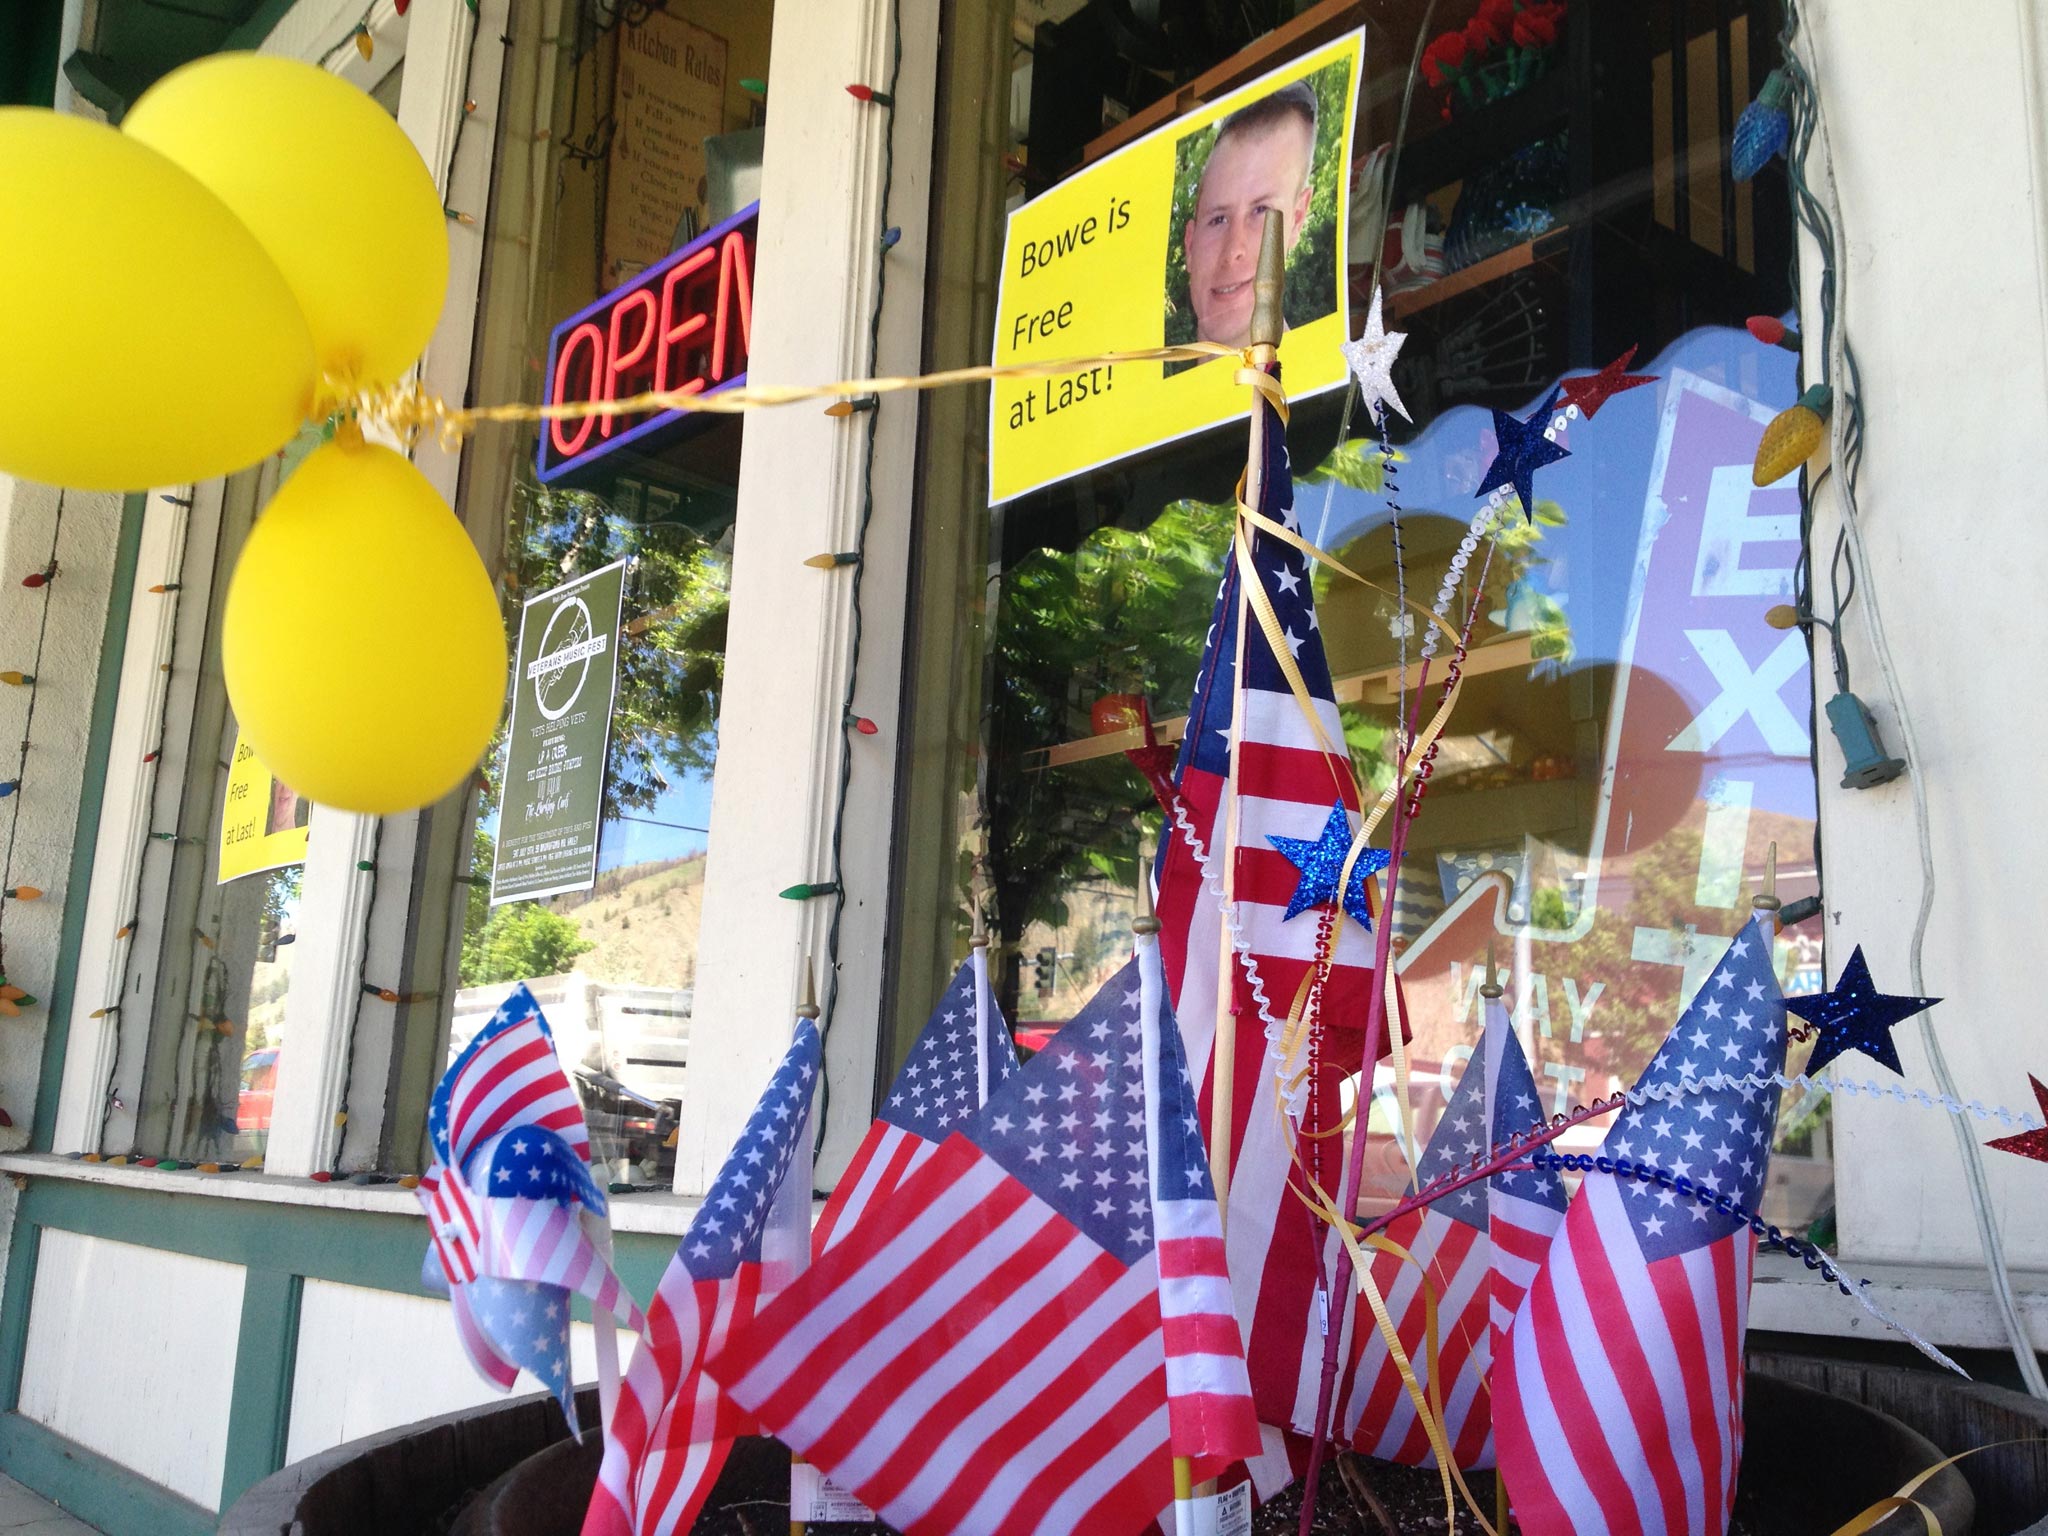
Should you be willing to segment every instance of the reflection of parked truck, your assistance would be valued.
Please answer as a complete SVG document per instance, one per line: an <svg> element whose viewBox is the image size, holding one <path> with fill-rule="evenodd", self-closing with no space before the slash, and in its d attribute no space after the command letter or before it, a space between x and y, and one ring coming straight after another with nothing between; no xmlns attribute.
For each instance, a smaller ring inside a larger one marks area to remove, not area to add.
<svg viewBox="0 0 2048 1536"><path fill-rule="evenodd" d="M600 1177L663 1186L673 1177L674 1149L667 1144L673 1132L688 1044L692 992L602 982L577 974L536 979L526 983L548 1021L561 1056L578 1089L592 1138L594 1159L607 1166ZM448 1058L452 1061L512 989L510 983L464 988L455 995Z"/></svg>
<svg viewBox="0 0 2048 1536"><path fill-rule="evenodd" d="M279 1049L271 1047L252 1052L243 1062L236 1113L236 1128L239 1133L266 1132L270 1126Z"/></svg>

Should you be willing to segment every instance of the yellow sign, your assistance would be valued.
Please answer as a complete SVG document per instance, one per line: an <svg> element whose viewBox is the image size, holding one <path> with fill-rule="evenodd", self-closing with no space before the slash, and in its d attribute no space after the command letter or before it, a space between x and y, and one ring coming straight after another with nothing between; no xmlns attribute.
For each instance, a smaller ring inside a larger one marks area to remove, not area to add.
<svg viewBox="0 0 2048 1536"><path fill-rule="evenodd" d="M304 863L307 857L308 825L311 803L274 778L238 731L230 766L221 821L217 883L221 884L253 874Z"/></svg>
<svg viewBox="0 0 2048 1536"><path fill-rule="evenodd" d="M1346 290L1349 163L1364 37L1362 30L1307 55L1135 141L1014 211L1008 220L994 344L996 364L1148 349L1204 340L1240 347L1248 342L1254 272L1268 210L1287 219L1286 331L1280 350L1288 393L1294 399L1340 386L1347 375L1341 347L1350 335ZM1248 393L1231 380L1236 364L1220 359L1201 364L1117 363L1058 378L998 380L991 395L990 501L996 503L1245 415Z"/></svg>

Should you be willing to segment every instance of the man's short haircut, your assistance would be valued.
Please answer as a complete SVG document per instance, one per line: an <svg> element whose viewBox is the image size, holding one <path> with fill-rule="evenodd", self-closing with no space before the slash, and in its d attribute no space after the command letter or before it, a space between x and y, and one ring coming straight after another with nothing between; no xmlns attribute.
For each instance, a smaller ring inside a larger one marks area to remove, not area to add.
<svg viewBox="0 0 2048 1536"><path fill-rule="evenodd" d="M1229 114L1219 125L1214 145L1219 147L1225 139L1236 133L1252 133L1266 131L1294 116L1307 125L1312 155L1318 126L1318 106L1315 94L1306 81L1295 81Z"/></svg>

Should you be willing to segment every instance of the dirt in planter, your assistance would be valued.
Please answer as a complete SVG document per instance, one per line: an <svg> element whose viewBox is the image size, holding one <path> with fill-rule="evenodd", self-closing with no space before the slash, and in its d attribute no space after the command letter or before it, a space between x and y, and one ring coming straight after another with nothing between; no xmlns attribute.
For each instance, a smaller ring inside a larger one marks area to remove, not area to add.
<svg viewBox="0 0 2048 1536"><path fill-rule="evenodd" d="M1322 1467L1312 1530L1315 1536L1446 1536L1442 1481L1436 1470L1398 1465L1339 1451ZM1255 1510L1252 1525L1253 1536L1298 1536L1302 1489L1295 1483ZM1491 1471L1466 1470L1464 1479L1488 1520L1492 1521L1496 1479ZM1456 1500L1456 1521L1447 1536L1484 1536L1461 1493ZM1740 1503L1727 1536L1763 1536ZM1520 1527L1511 1514L1504 1536L1519 1536Z"/></svg>

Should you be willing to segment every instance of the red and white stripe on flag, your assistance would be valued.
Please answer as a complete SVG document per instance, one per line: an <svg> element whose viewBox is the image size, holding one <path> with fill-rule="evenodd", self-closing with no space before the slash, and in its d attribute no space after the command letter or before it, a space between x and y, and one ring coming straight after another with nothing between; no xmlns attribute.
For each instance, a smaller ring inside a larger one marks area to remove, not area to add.
<svg viewBox="0 0 2048 1536"><path fill-rule="evenodd" d="M813 1237L813 1252L822 1254L833 1246L878 1202L885 1199L929 1156L936 1144L879 1118L873 1122L819 1218Z"/></svg>
<svg viewBox="0 0 2048 1536"><path fill-rule="evenodd" d="M1717 1536L1728 1528L1741 1449L1744 1332L1756 1240L1748 1230L1671 1257L1644 1263L1614 1178L1588 1176L1514 1322L1493 1377L1497 1437L1521 1528L1529 1536L1565 1536L1596 1531L1654 1536Z"/></svg>
<svg viewBox="0 0 2048 1536"><path fill-rule="evenodd" d="M733 1276L718 1280L693 1280L680 1265L669 1268L648 1310L643 1343L627 1374L607 1437L604 1461L581 1536L673 1536L690 1528L715 1482L735 1437L750 1430L750 1423L701 1368L735 1326L751 1320L758 1300L761 1266L742 1264Z"/></svg>
<svg viewBox="0 0 2048 1536"><path fill-rule="evenodd" d="M910 1536L1136 1532L1148 1527L1173 1498L1158 1272L1151 1252L1127 1267L956 1133L878 1210L851 1232L711 1359L709 1368L765 1427Z"/></svg>
<svg viewBox="0 0 2048 1536"><path fill-rule="evenodd" d="M1431 1374L1428 1346L1428 1303L1433 1293L1438 1319L1438 1349L1435 1365L1445 1436L1460 1467L1485 1467L1493 1464L1489 1413L1484 1391L1489 1352L1487 1305L1490 1280L1489 1245L1485 1231L1430 1209L1398 1219L1385 1235L1413 1255L1415 1264L1383 1251L1373 1253L1371 1272L1416 1378L1427 1392ZM1351 1381L1337 1418L1344 1438L1359 1452L1407 1465L1435 1466L1436 1458L1418 1414L1369 1307L1360 1302L1353 1321Z"/></svg>

